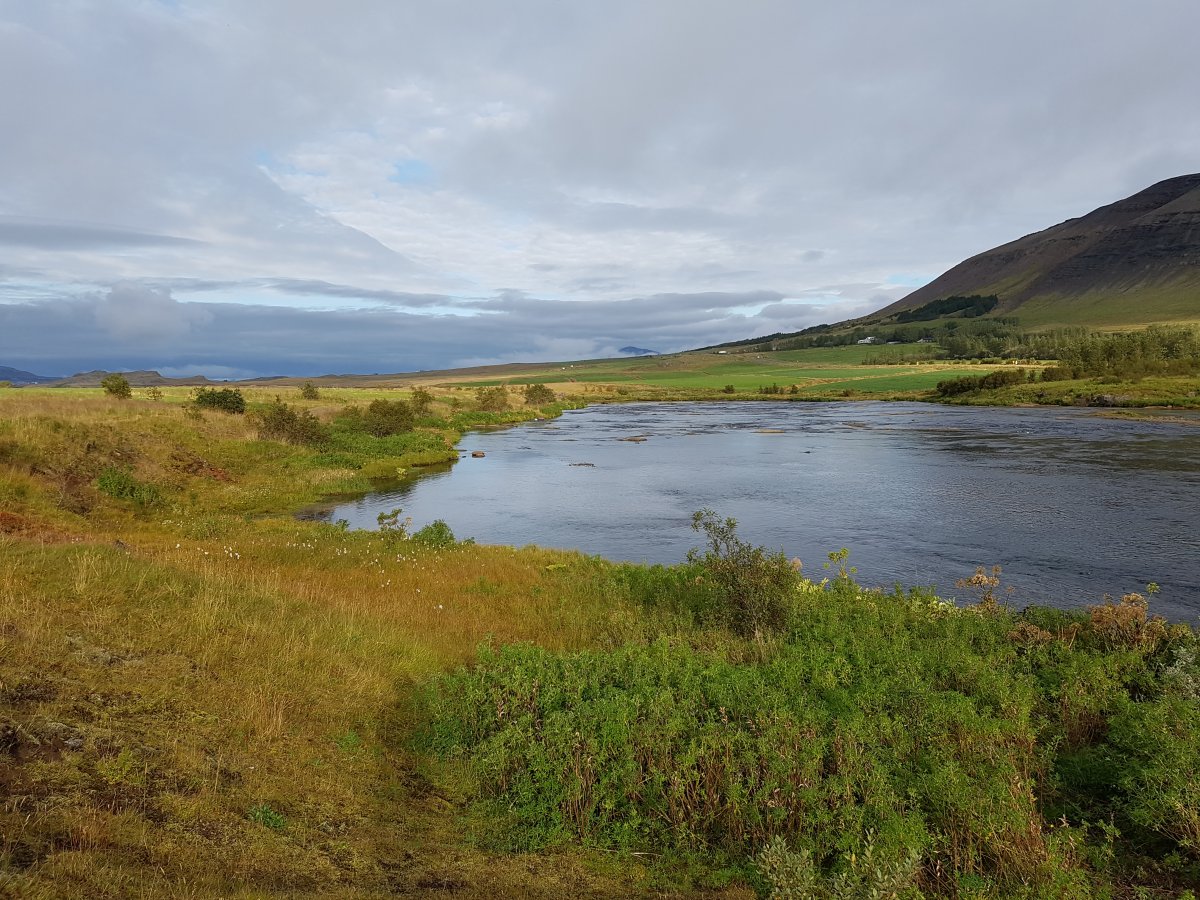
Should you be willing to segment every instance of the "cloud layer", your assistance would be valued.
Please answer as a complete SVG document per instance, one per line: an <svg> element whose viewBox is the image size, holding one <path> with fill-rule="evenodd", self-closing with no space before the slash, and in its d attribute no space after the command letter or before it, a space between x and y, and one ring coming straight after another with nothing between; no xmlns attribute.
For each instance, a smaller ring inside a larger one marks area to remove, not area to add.
<svg viewBox="0 0 1200 900"><path fill-rule="evenodd" d="M575 3L450 0L439 4L235 2L0 2L0 167L12 176L0 183L0 363L54 374L101 366L299 374L443 367L471 361L598 356L628 344L670 350L834 320L882 306L969 255L1198 167L1200 120L1192 110L1200 81L1193 59L1200 9L1192 0L1013 2L987 7L944 0L907 4L860 0L834 6L785 0Z"/></svg>

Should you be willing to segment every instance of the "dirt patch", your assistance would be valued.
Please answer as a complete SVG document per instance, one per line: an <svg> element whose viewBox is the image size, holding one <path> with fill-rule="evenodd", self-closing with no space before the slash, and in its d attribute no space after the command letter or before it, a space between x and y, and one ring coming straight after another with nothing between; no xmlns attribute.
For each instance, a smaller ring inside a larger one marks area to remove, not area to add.
<svg viewBox="0 0 1200 900"><path fill-rule="evenodd" d="M73 541L72 537L40 524L26 517L7 511L0 511L0 534L23 539L40 541L46 543L63 543Z"/></svg>
<svg viewBox="0 0 1200 900"><path fill-rule="evenodd" d="M229 472L219 467L212 465L198 455L188 450L181 449L173 452L170 458L170 467L175 471L192 476L225 482L232 480Z"/></svg>

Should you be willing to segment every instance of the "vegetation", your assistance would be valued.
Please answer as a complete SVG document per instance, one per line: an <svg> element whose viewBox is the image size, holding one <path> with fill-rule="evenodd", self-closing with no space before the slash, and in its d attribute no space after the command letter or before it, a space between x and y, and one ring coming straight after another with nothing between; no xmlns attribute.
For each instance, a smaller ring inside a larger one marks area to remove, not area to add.
<svg viewBox="0 0 1200 900"><path fill-rule="evenodd" d="M523 397L526 404L532 406L541 406L552 403L557 399L552 389L544 384L538 383L532 383L525 386L523 393Z"/></svg>
<svg viewBox="0 0 1200 900"><path fill-rule="evenodd" d="M243 414L246 410L246 404L245 397L238 388L224 388L220 389L200 387L195 390L192 401L197 408L215 410L233 414Z"/></svg>
<svg viewBox="0 0 1200 900"><path fill-rule="evenodd" d="M132 395L132 391L131 386L127 379L124 375L117 373L110 373L101 380L100 385L107 395L120 399L129 399Z"/></svg>
<svg viewBox="0 0 1200 900"><path fill-rule="evenodd" d="M702 509L692 520L702 545L677 566L634 566L552 551L479 546L458 539L444 522L410 522L399 509L373 534L291 516L325 494L366 490L375 467L410 470L414 459L454 456L455 422L528 420L537 410L479 410L476 392L438 388L409 431L379 436L356 424L374 401L397 403L396 392L323 389L321 399L290 404L247 388L247 416L187 416L183 389L115 404L98 389L19 389L0 397L0 890L18 896L334 896L631 896L706 891L708 896L1168 897L1200 884L1200 646L1191 630L1150 615L1151 590L1076 612L998 606L996 576L978 573L979 604L961 608L922 591L882 593L857 586L843 550L832 554L826 578L807 578L783 556L741 541L734 521ZM264 423L313 420L323 440L293 440ZM1025 382L998 390L1035 392L1071 382Z"/></svg>
<svg viewBox="0 0 1200 900"><path fill-rule="evenodd" d="M508 397L507 390L500 385L482 386L476 390L476 402L480 410L486 412L500 412L508 409Z"/></svg>
<svg viewBox="0 0 1200 900"><path fill-rule="evenodd" d="M300 388L300 397L305 400L317 400L321 397L317 386L311 381L305 381Z"/></svg>
<svg viewBox="0 0 1200 900"><path fill-rule="evenodd" d="M899 324L917 321L929 321L957 314L964 318L975 318L991 311L999 304L999 299L995 294L986 296L975 295L967 296L953 296L932 301L916 308L903 310L894 317Z"/></svg>
<svg viewBox="0 0 1200 900"><path fill-rule="evenodd" d="M254 417L259 437L265 440L281 441L294 444L319 446L329 442L329 431L310 411L297 409L283 402L277 397L273 402L255 413Z"/></svg>

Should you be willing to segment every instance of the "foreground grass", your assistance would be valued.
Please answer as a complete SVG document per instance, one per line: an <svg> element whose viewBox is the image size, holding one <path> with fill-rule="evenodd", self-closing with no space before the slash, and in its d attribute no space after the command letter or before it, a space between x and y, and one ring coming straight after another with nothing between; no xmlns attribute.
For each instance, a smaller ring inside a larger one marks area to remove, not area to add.
<svg viewBox="0 0 1200 900"><path fill-rule="evenodd" d="M177 399L116 401L83 391L0 391L0 891L19 897L120 897L635 896L702 892L733 898L808 883L806 896L866 896L868 859L895 878L897 896L1177 896L1196 880L1200 814L1195 642L1189 632L1152 622L1134 602L1092 615L1021 618L992 607L959 612L929 597L872 594L839 574L827 583L797 580L780 603L777 632L749 634L721 614L720 585L700 563L649 569L550 551L415 541L294 520L289 512L327 492L363 490L368 459L349 445L335 451L262 441L243 416L189 415ZM326 418L345 405L332 390L308 406ZM116 470L137 489L104 492L104 473ZM444 424L456 414L449 393L437 410Z"/></svg>

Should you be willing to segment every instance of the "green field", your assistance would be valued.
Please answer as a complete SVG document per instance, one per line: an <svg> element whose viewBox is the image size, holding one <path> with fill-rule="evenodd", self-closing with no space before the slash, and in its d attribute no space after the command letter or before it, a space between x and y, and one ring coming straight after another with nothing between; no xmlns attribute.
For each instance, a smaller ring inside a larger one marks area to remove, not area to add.
<svg viewBox="0 0 1200 900"><path fill-rule="evenodd" d="M865 393L923 392L932 389L938 381L973 369L970 363L923 363L906 365L863 365L863 361L887 351L904 351L903 347L851 346L790 351L728 352L701 351L664 356L537 365L499 377L471 378L468 372L455 384L470 387L500 384L548 383L571 393L571 385L619 385L701 392L718 392L731 384L737 392L752 393L774 385L788 388L794 384L803 395L850 390Z"/></svg>

